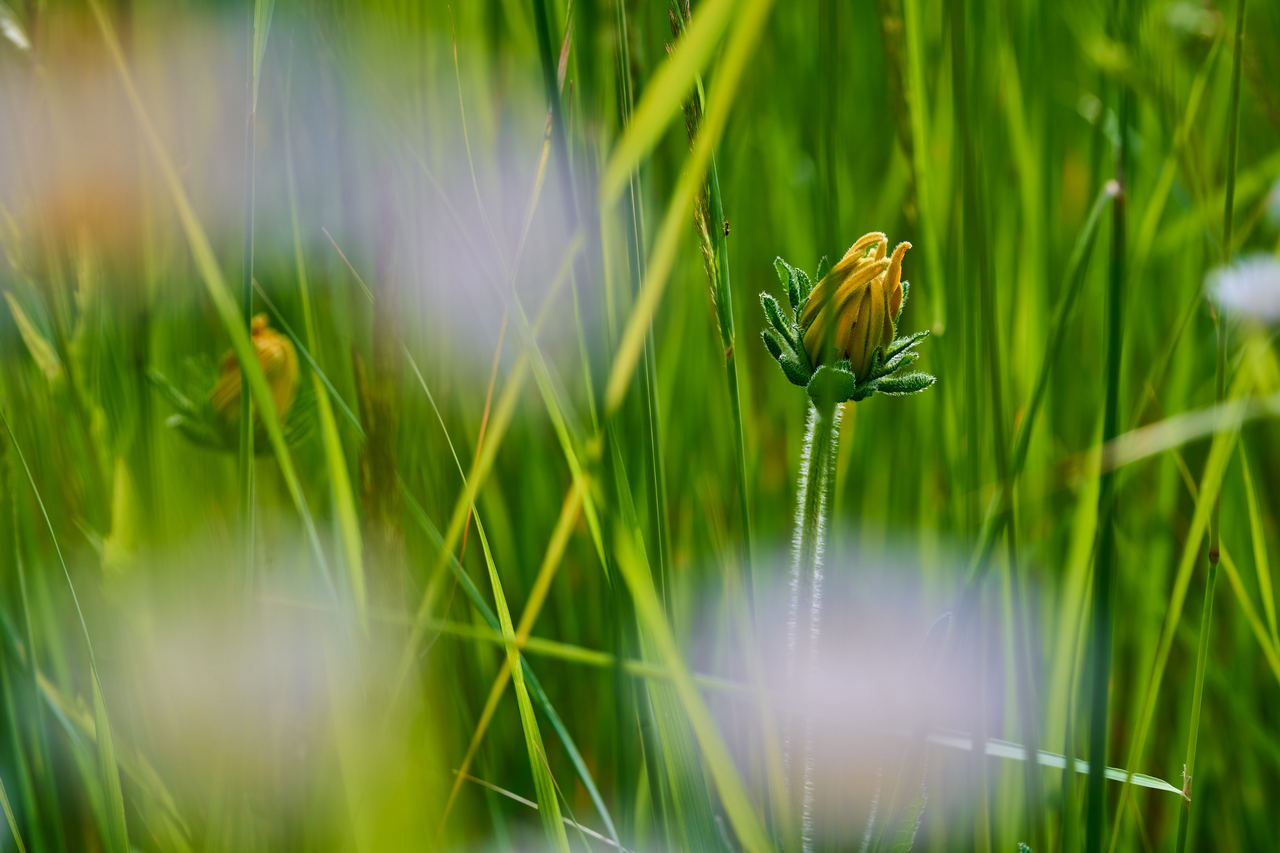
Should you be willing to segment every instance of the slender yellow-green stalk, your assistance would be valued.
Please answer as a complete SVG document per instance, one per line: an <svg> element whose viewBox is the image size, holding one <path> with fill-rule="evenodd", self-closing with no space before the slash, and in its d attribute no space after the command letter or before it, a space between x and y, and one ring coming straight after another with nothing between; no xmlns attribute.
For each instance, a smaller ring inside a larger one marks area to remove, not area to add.
<svg viewBox="0 0 1280 853"><path fill-rule="evenodd" d="M254 215L255 207L255 139L257 99L262 57L270 22L272 2L257 0L250 32L250 60L246 82L247 108L244 147L244 175L243 196L244 210L242 272L240 307L243 322L248 329L253 330ZM252 577L254 558L253 505L254 487L254 435L250 394L239 394L238 469L240 489L240 509L245 562L244 569L248 576ZM241 366L241 385L247 379Z"/></svg>
<svg viewBox="0 0 1280 853"><path fill-rule="evenodd" d="M1197 650L1191 715L1184 772L1184 793L1187 798L1179 812L1177 836L1177 852L1182 853L1186 848L1190 821L1191 793L1196 756L1213 608L1213 601L1220 556L1221 490L1215 496L1209 528L1209 545L1206 582ZM1233 216L1244 20L1246 0L1238 0L1233 50L1225 196L1224 200L1222 249L1224 266L1229 266L1232 258ZM1215 399L1220 406L1224 402L1227 341L1227 331L1225 319L1219 311L1215 313L1216 333Z"/></svg>
<svg viewBox="0 0 1280 853"><path fill-rule="evenodd" d="M1114 598L1113 579L1115 567L1115 471L1103 468L1098 501L1099 535L1091 601L1092 627L1089 662L1089 767L1086 810L1086 850L1092 852L1102 849L1106 805L1105 772L1108 735L1108 704L1111 667ZM1118 403L1123 344L1122 296L1127 265L1126 234L1128 193L1129 123L1133 94L1126 86L1120 94L1119 135L1115 179L1118 189L1112 210L1112 240L1110 256L1107 307L1108 334L1103 432L1103 441L1112 441L1118 430ZM1117 12L1122 42L1127 43L1131 35L1133 13L1127 0L1120 0Z"/></svg>

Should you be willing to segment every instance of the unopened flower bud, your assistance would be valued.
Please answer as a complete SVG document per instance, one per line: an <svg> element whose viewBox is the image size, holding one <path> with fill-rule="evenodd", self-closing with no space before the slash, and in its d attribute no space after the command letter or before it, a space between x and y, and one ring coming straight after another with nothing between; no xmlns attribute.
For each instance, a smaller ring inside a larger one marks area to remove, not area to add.
<svg viewBox="0 0 1280 853"><path fill-rule="evenodd" d="M891 256L887 257L887 238L883 233L873 232L863 236L853 244L845 255L810 292L799 313L805 351L814 366L848 360L854 376L866 376L877 350L888 346L894 339L896 322L903 300L901 273L902 260L911 243L903 242L896 246Z"/></svg>
<svg viewBox="0 0 1280 853"><path fill-rule="evenodd" d="M251 339L257 359L266 377L278 417L283 421L294 401L299 377L299 366L295 348L289 339L269 327L267 317L260 313L251 320ZM210 402L221 419L228 425L236 425L240 418L241 368L233 351L224 357L219 377L210 395Z"/></svg>

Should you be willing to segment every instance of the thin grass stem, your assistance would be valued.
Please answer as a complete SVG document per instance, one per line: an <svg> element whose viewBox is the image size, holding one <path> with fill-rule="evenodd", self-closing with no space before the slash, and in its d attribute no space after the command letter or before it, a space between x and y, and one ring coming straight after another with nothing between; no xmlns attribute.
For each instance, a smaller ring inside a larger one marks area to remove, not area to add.
<svg viewBox="0 0 1280 853"><path fill-rule="evenodd" d="M1221 489L1215 496L1209 527L1209 541L1207 575L1197 648L1191 715L1184 772L1184 793L1189 798L1194 774L1202 709L1205 675L1207 668L1215 588L1220 557L1221 513ZM1232 256L1233 217L1243 40L1246 0L1238 0L1232 66L1225 195L1224 199L1222 252L1224 265L1230 265ZM1222 312L1215 312L1216 349L1215 396L1218 406L1222 405L1225 399L1228 330ZM1181 853L1187 848L1191 803L1188 798L1179 812L1176 850Z"/></svg>

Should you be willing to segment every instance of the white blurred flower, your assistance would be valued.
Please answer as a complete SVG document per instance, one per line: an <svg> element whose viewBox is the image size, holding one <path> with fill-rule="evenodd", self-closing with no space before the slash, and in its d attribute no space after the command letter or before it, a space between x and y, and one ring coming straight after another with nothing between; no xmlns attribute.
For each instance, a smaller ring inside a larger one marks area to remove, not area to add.
<svg viewBox="0 0 1280 853"><path fill-rule="evenodd" d="M1268 196L1268 201L1266 211L1266 219L1273 228L1280 230L1280 178L1277 178Z"/></svg>
<svg viewBox="0 0 1280 853"><path fill-rule="evenodd" d="M1265 254L1255 254L1241 258L1229 266L1216 269L1208 275L1208 290L1212 297L1225 313L1241 319L1249 319L1269 325L1280 325L1280 260Z"/></svg>

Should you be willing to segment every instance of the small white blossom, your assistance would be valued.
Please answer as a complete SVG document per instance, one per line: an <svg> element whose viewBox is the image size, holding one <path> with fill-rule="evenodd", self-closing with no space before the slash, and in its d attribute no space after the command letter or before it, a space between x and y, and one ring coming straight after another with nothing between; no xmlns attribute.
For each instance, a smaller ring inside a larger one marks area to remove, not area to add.
<svg viewBox="0 0 1280 853"><path fill-rule="evenodd" d="M1268 254L1255 254L1241 258L1227 267L1221 267L1209 273L1208 284L1209 293L1226 314L1242 319L1249 319L1269 325L1280 325L1280 260Z"/></svg>
<svg viewBox="0 0 1280 853"><path fill-rule="evenodd" d="M1280 178L1278 178L1272 188L1268 196L1268 201L1266 211L1266 217L1270 225L1280 231Z"/></svg>

